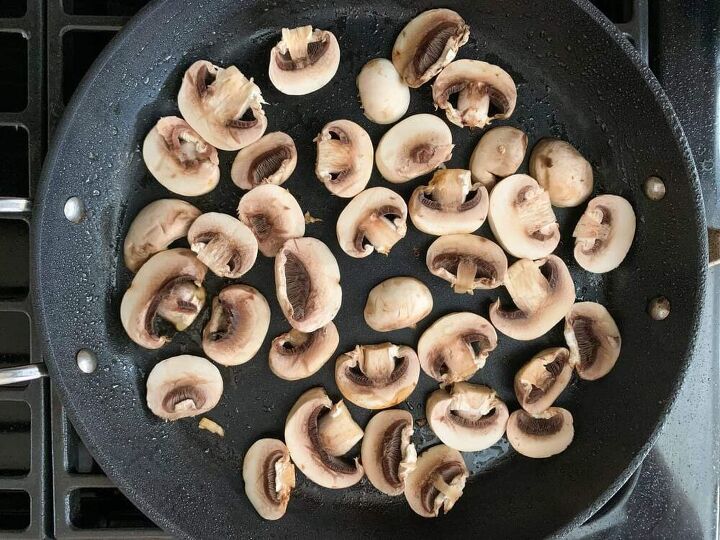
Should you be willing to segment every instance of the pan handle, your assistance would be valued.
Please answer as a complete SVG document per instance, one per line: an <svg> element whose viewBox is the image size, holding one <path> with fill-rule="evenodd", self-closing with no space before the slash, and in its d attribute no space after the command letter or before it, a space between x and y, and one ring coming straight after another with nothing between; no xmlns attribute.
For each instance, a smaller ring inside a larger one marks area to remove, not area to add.
<svg viewBox="0 0 720 540"><path fill-rule="evenodd" d="M45 366L42 364L31 364L31 365L0 369L0 386L14 384L41 378L47 376L47 372Z"/></svg>
<svg viewBox="0 0 720 540"><path fill-rule="evenodd" d="M4 197L0 197L0 218L10 218L21 217L29 215L31 211L31 203L30 199L24 198Z"/></svg>

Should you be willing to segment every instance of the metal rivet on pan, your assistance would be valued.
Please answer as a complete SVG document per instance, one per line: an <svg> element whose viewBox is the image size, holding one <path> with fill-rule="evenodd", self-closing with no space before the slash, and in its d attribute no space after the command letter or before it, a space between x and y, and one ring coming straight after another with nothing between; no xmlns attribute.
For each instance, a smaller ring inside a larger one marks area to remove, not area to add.
<svg viewBox="0 0 720 540"><path fill-rule="evenodd" d="M648 312L654 320L664 320L669 316L670 312L670 303L668 299L662 295L651 300L648 306Z"/></svg>
<svg viewBox="0 0 720 540"><path fill-rule="evenodd" d="M644 186L644 190L645 194L650 200L657 201L663 199L666 193L666 188L665 184L662 179L656 176L651 176L646 179Z"/></svg>
<svg viewBox="0 0 720 540"><path fill-rule="evenodd" d="M97 358L94 352L87 349L82 349L77 352L76 358L77 364L80 370L88 374L92 373L96 370L97 366Z"/></svg>
<svg viewBox="0 0 720 540"><path fill-rule="evenodd" d="M64 214L66 218L71 222L76 223L80 223L84 219L85 215L85 207L83 201L78 197L70 197L66 202L64 208Z"/></svg>

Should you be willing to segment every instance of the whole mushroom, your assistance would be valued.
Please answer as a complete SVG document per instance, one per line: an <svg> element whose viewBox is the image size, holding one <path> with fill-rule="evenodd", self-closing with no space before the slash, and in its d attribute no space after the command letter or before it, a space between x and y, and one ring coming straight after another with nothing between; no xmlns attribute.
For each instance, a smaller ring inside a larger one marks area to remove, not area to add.
<svg viewBox="0 0 720 540"><path fill-rule="evenodd" d="M591 164L568 142L557 139L545 138L538 142L533 149L530 157L529 168L530 175L548 192L552 205L558 207L574 207L579 205L589 197L593 189L593 173Z"/></svg>
<svg viewBox="0 0 720 540"><path fill-rule="evenodd" d="M606 375L613 368L619 357L621 346L621 338L619 330L613 318L605 307L593 302L580 302L574 304L565 318L565 338L570 350L570 361L581 378L587 380L596 380Z"/></svg>
<svg viewBox="0 0 720 540"><path fill-rule="evenodd" d="M573 418L570 412L565 409L557 407L551 407L545 411L533 415L522 409L513 412L510 416L507 427L507 437L510 444L518 453L531 458L546 458L560 453L566 449L572 441L574 436Z"/></svg>
<svg viewBox="0 0 720 540"><path fill-rule="evenodd" d="M458 451L443 444L439 444L428 449L421 453L417 460L415 468L411 471L405 481L405 496L412 510L422 517L432 518L438 516L441 509L446 515L462 495L468 475L468 471L462 456Z"/></svg>
<svg viewBox="0 0 720 540"><path fill-rule="evenodd" d="M570 360L570 352L561 346L544 350L538 353L517 372L514 381L515 394L522 408L532 414L538 414L549 408L567 386L572 376L573 366Z"/></svg>
<svg viewBox="0 0 720 540"><path fill-rule="evenodd" d="M388 124L396 122L407 112L410 100L410 89L400 76L392 63L384 58L375 58L366 63L361 70L356 80L364 115L370 120L379 124Z"/></svg>
<svg viewBox="0 0 720 540"><path fill-rule="evenodd" d="M268 184L281 185L288 179L295 169L297 161L297 152L293 139L285 133L279 131L267 134L255 142L239 151L234 160L231 171L231 178L234 184L243 189L249 190L259 185Z"/></svg>
<svg viewBox="0 0 720 540"><path fill-rule="evenodd" d="M308 377L317 372L330 358L334 353L339 343L339 337L337 329L334 323L330 322L324 326L308 333L293 329L275 338L272 343L268 357L269 367L276 376L286 380L296 380Z"/></svg>
<svg viewBox="0 0 720 540"><path fill-rule="evenodd" d="M368 296L364 311L365 322L373 329L380 332L386 332L408 327L414 328L417 323L429 314L433 306L433 300L430 290L421 281L411 277L393 277L382 282L373 288Z"/></svg>
<svg viewBox="0 0 720 540"><path fill-rule="evenodd" d="M524 132L516 128L508 126L499 126L486 131L477 144L471 156L469 166L474 182L479 182L490 191L498 181L517 172L524 158L528 143L528 137Z"/></svg>
<svg viewBox="0 0 720 540"><path fill-rule="evenodd" d="M226 214L211 212L200 215L193 223L188 230L188 242L200 261L210 268L217 276L230 278L239 278L252 268L257 257L258 245L257 241L251 230L239 220Z"/></svg>
<svg viewBox="0 0 720 540"><path fill-rule="evenodd" d="M317 158L315 172L317 177L331 193L341 197L353 197L362 191L369 181L373 167L374 150L372 142L366 131L360 125L348 120L336 120L326 124L315 139L317 146Z"/></svg>
<svg viewBox="0 0 720 540"><path fill-rule="evenodd" d="M246 495L260 516L268 520L276 520L281 518L286 512L292 491L296 483L294 466L290 459L289 451L283 442L276 439L264 438L257 441L249 448L244 457L242 472Z"/></svg>

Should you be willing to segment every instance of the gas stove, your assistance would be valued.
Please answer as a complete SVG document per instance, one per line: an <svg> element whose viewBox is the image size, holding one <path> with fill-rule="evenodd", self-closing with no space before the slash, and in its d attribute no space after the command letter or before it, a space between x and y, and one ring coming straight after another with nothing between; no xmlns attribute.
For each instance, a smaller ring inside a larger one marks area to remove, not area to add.
<svg viewBox="0 0 720 540"><path fill-rule="evenodd" d="M49 382L46 378L0 389L0 538L168 538L128 501L103 473L76 434ZM148 0L0 0L0 197L33 198L47 144L71 94L96 56L118 31ZM625 486L591 519L569 535L572 539L629 538L716 538L718 534L718 461L719 453L718 412L720 341L718 336L720 273L712 271L699 353L689 370L680 395L654 448ZM700 0L594 0L595 4L620 28L639 51L670 96L690 142L700 175L710 225L720 227L718 204L720 161L718 140L718 78L720 5ZM29 232L26 214L4 214L0 204L0 368L41 363L39 337L33 327L29 298Z"/></svg>

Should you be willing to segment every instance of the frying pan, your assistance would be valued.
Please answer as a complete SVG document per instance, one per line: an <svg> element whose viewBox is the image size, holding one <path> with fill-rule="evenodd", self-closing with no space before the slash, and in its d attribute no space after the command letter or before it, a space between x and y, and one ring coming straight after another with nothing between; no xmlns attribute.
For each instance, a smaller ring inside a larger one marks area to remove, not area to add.
<svg viewBox="0 0 720 540"><path fill-rule="evenodd" d="M244 452L260 436L281 437L286 414L302 391L321 384L337 399L331 362L309 379L286 383L271 374L266 359L271 338L288 329L275 298L271 259L261 258L242 281L259 288L274 311L268 336L258 356L246 365L223 369L225 396L209 416L227 430L223 439L198 429L196 418L166 424L152 415L144 404L146 375L157 361L184 352L202 354L199 336L208 308L190 329L159 351L145 351L129 341L120 324L118 304L132 277L122 264L121 245L132 219L148 202L170 196L144 169L139 143L161 115L178 114L175 100L183 72L195 59L206 58L220 65L234 64L259 84L267 101L268 131L285 130L297 141L299 165L286 185L304 208L325 221L308 226L307 234L322 239L334 252L341 268L344 302L336 321L341 337L338 354L358 344L388 341L415 345L421 332L436 318L451 311L471 310L487 316L488 305L502 290L460 296L426 270L423 254L433 239L412 229L387 257L350 258L339 250L333 225L346 200L330 196L314 177L314 137L328 120L345 117L363 125L376 143L387 128L366 121L356 100L355 75L371 57L388 57L399 30L415 14L434 6L428 1L337 0L329 4L309 1L157 0L134 18L98 59L69 105L48 155L32 218L34 303L47 366L75 427L103 469L136 505L162 527L179 537L208 538L286 536L346 537L481 534L489 538L558 535L582 523L620 487L648 452L670 407L695 348L705 283L707 244L702 204L693 162L680 125L656 80L612 24L585 0L532 1L448 0L444 5L461 13L473 31L458 56L500 64L518 84L518 106L506 124L523 128L532 144L545 135L569 139L594 166L597 193L619 194L631 202L638 217L636 240L621 268L601 276L583 272L572 260L572 229L584 208L557 210L563 238L557 252L569 264L580 299L606 304L622 331L624 350L610 375L596 382L574 381L557 402L575 415L576 439L564 453L547 460L531 460L515 454L504 440L486 451L464 456L472 474L461 500L447 516L428 521L413 514L402 497L386 498L366 482L340 492L319 488L300 475L287 514L280 522L262 522L245 498L240 471ZM307 97L282 96L267 78L268 56L283 27L304 24L330 30L338 37L342 53L341 69L327 86ZM415 328L380 335L367 328L361 312L369 289L394 275L414 275L429 285L436 303L432 313ZM517 408L511 380L518 367L544 347L564 344L560 326L538 340L520 343L503 336L487 364L472 380L492 386L512 408ZM191 201L202 209L233 213L241 193L229 180L230 153L222 153L223 182L214 192ZM449 166L464 167L481 133L451 127L456 148ZM424 375L404 407L422 419L424 400L436 384ZM652 174L663 178L668 190L664 199L654 202L643 196L643 181ZM662 322L647 315L648 302L660 294L671 300L671 315ZM428 84L413 93L409 113L433 112ZM417 429L416 444L423 449L437 442L428 427ZM405 197L428 177L393 187ZM226 283L211 276L205 285L212 296ZM350 405L354 417L363 425L371 413ZM375 172L370 186L387 184ZM486 224L478 233L493 238Z"/></svg>

